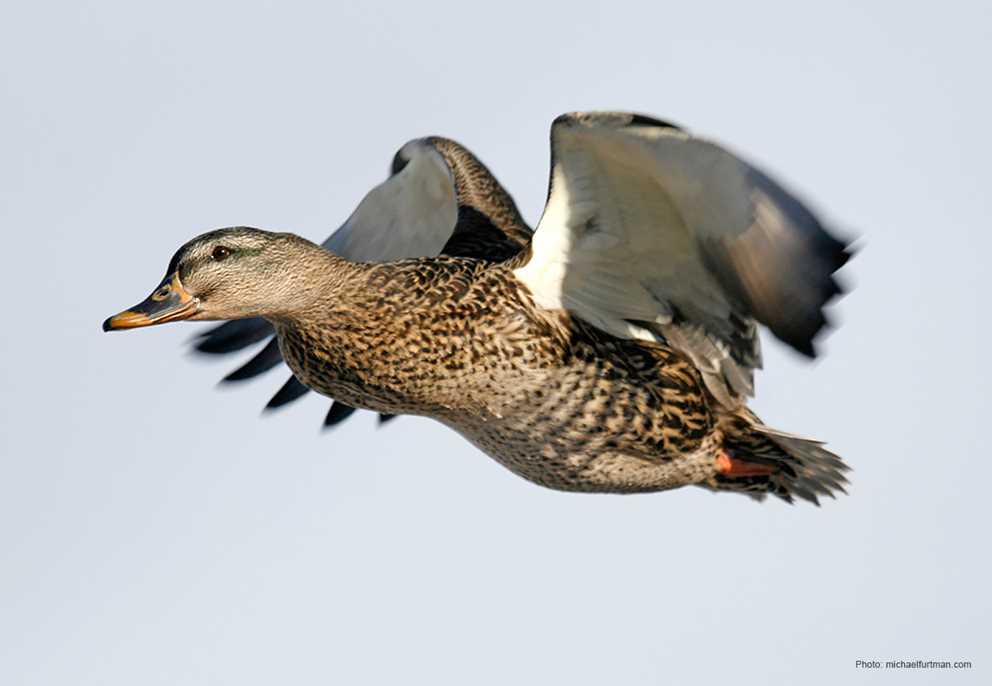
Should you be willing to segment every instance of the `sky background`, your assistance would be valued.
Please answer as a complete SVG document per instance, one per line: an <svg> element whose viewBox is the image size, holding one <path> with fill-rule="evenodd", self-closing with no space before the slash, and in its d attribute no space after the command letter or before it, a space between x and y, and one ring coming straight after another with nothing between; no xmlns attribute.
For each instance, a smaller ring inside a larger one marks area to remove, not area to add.
<svg viewBox="0 0 992 686"><path fill-rule="evenodd" d="M989 218L992 16L988 3L659 3L238 3L37 2L0 4L0 225L4 319L0 358L0 684L547 684L990 683L990 457L986 442ZM729 144L785 181L862 247L842 276L854 290L832 310L842 325L823 342L824 358L811 365L769 338L754 409L774 427L822 438L853 467L850 495L816 509L689 489L630 497L557 494L518 479L445 428L426 419L401 418L379 431L368 412L325 434L318 430L327 402L314 397L260 419L261 406L286 377L282 370L236 389L215 389L216 381L244 358L206 363L184 352L200 325L175 325L120 335L102 334L101 320L148 295L179 244L212 227L245 224L323 239L385 175L394 151L410 138L439 133L464 142L487 163L536 222L546 193L548 125L558 113L579 109L631 109L670 119ZM856 659L971 659L968 672L857 671Z"/></svg>

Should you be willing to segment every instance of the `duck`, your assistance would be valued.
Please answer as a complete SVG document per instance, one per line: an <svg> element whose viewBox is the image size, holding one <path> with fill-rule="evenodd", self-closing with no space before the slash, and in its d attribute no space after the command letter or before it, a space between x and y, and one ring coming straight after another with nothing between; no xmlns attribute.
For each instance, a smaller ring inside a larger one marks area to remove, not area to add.
<svg viewBox="0 0 992 686"><path fill-rule="evenodd" d="M667 121L627 112L574 112L557 117L551 125L551 168L546 207L534 231L501 220L500 207L461 212L455 172L433 144L421 142L399 157L376 202L362 204L327 246L297 236L247 227L221 228L195 237L176 251L159 286L144 301L105 320L103 329L113 332L177 321L262 319L275 335L278 351L300 384L345 405L381 413L421 415L443 423L518 476L543 487L570 492L627 494L664 491L684 486L819 504L819 498L845 492L847 464L820 442L767 427L747 405L761 361L759 325L804 356L816 356L815 338L828 325L824 307L843 292L836 275L852 254L848 243L832 235L809 208L766 173L720 145ZM436 169L418 178L438 181L418 191L436 194L444 221L377 221L375 209L402 196L415 175L401 173L419 157ZM390 244L405 253L421 245L423 255L383 260Z"/></svg>
<svg viewBox="0 0 992 686"><path fill-rule="evenodd" d="M352 261L385 262L404 258L437 256L441 254L493 261L507 260L528 245L533 229L525 222L514 200L487 166L469 149L455 141L438 135L409 140L393 155L388 179L368 192L346 221L320 245ZM208 356L232 354L264 340L266 344L248 361L225 376L220 382L228 385L253 380L283 362L274 329L264 318L256 317L230 321L196 334L193 352ZM266 411L283 408L311 391L291 374L265 406ZM338 425L358 409L333 400L322 424L326 430ZM397 415L379 414L380 426Z"/></svg>

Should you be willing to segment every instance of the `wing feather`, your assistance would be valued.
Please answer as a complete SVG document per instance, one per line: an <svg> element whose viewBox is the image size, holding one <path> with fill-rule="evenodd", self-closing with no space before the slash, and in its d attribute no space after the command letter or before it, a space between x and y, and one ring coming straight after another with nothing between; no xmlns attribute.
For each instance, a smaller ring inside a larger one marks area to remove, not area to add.
<svg viewBox="0 0 992 686"><path fill-rule="evenodd" d="M384 262L412 257L437 256L449 239L456 224L458 208L452 173L442 156L430 146L417 140L401 148L400 155L407 151L408 161L400 170L368 193L345 223L323 243L324 247L351 261Z"/></svg>
<svg viewBox="0 0 992 686"><path fill-rule="evenodd" d="M753 370L762 364L756 322L766 325L774 335L805 354L815 355L813 341L826 322L822 307L841 291L833 275L849 257L844 244L831 236L805 206L764 173L719 146L666 123L637 115L605 112L563 115L551 126L552 164L549 198L533 240L530 260L515 271L543 308L563 308L614 335L649 339L660 336L692 358L703 373L709 387L720 400L730 404L753 392Z"/></svg>

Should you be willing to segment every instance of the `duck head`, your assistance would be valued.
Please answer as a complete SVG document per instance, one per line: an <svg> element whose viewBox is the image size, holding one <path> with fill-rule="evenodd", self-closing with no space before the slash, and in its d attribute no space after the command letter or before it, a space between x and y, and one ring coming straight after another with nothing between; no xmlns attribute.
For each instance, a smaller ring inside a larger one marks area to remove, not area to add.
<svg viewBox="0 0 992 686"><path fill-rule="evenodd" d="M218 229L198 236L181 247L172 258L165 277L149 297L140 303L105 320L103 324L104 331L135 328L182 320L222 320L278 314L300 300L312 286L312 279L308 283L306 265L338 259L322 248L292 234L274 233L246 227Z"/></svg>

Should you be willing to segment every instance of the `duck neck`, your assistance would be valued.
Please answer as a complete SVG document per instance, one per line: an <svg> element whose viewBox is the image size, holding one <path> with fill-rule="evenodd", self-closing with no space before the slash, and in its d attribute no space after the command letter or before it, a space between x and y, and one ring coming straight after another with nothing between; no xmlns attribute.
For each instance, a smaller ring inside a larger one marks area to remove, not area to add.
<svg viewBox="0 0 992 686"><path fill-rule="evenodd" d="M362 297L361 285L364 280L363 273L368 270L369 265L351 262L314 245L307 259L298 261L291 270L286 270L274 275L269 284L271 289L269 303L262 315L274 324L296 327L325 319L330 312L341 307L352 309Z"/></svg>
<svg viewBox="0 0 992 686"><path fill-rule="evenodd" d="M404 303L393 300L383 307L383 290L391 270L390 265L355 263L331 255L320 263L311 265L301 275L305 282L281 311L265 315L276 330L282 355L297 379L312 389L353 406L384 411L402 401L402 391L389 382L390 368L382 365L381 353L387 353L400 337L391 327L397 311Z"/></svg>

